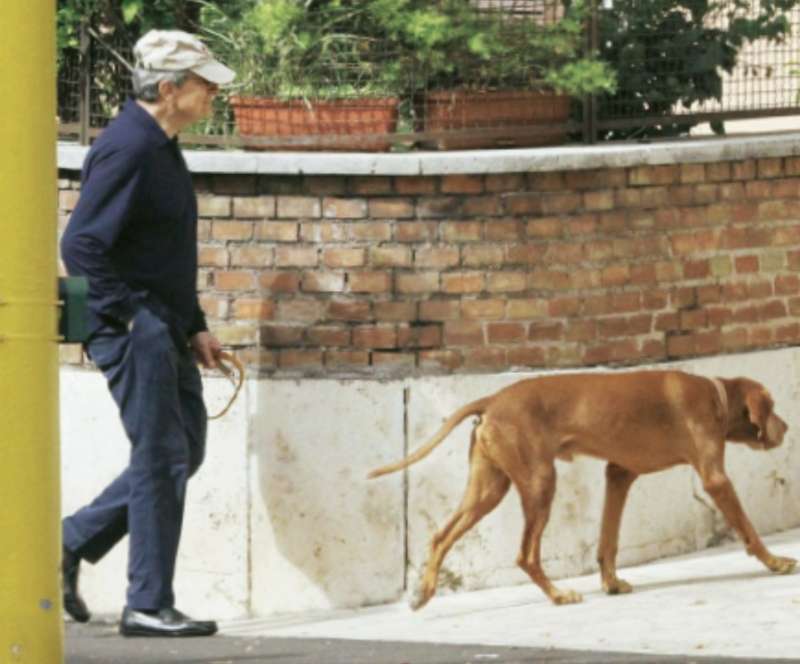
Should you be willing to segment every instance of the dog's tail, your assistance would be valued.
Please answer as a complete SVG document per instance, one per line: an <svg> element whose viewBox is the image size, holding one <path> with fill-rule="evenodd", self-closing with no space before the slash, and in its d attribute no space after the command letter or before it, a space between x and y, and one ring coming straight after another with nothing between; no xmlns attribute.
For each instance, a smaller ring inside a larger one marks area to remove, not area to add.
<svg viewBox="0 0 800 664"><path fill-rule="evenodd" d="M400 461L392 464L375 469L368 474L368 478L371 479L403 469L424 458L437 446L441 443L448 434L462 421L471 415L481 415L490 401L490 396L467 404L457 411L446 421L432 439Z"/></svg>

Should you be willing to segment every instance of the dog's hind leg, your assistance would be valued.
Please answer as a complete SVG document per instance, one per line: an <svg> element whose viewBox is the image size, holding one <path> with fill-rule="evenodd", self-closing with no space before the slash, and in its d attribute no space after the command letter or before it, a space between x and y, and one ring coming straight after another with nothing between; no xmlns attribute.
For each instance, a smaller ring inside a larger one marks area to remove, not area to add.
<svg viewBox="0 0 800 664"><path fill-rule="evenodd" d="M465 494L458 509L443 528L435 534L431 541L429 556L421 582L411 603L411 607L416 610L425 605L435 593L438 574L445 556L454 543L483 517L498 505L509 489L510 480L483 452L480 441L477 441L474 429L470 451L469 479Z"/></svg>
<svg viewBox="0 0 800 664"><path fill-rule="evenodd" d="M541 565L541 539L548 520L556 486L556 473L553 460L540 460L522 477L515 473L514 481L520 493L525 520L525 526L521 548L517 563L555 604L566 604L580 602L582 599L581 595L571 590L563 591L554 586L545 573Z"/></svg>
<svg viewBox="0 0 800 664"><path fill-rule="evenodd" d="M606 467L606 489L600 538L597 557L600 568L603 589L606 593L611 594L630 593L633 588L628 583L618 578L616 574L616 559L618 548L618 540L622 513L629 490L637 475L613 463L608 463Z"/></svg>

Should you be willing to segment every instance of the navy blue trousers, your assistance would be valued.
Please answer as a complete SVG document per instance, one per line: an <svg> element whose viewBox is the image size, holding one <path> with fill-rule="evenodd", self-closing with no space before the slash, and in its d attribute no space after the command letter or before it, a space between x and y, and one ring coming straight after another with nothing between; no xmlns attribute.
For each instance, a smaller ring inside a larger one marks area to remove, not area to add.
<svg viewBox="0 0 800 664"><path fill-rule="evenodd" d="M200 465L204 457L207 417L203 400L200 374L192 354L185 344L176 344L166 323L144 306L136 314L131 331L117 326L104 327L93 334L87 345L88 354L105 375L131 446L129 466L94 501L63 520L63 540L66 547L90 562L97 562L127 533L129 538L127 605L133 609L152 610L174 606L173 579L183 517L187 481Z"/></svg>

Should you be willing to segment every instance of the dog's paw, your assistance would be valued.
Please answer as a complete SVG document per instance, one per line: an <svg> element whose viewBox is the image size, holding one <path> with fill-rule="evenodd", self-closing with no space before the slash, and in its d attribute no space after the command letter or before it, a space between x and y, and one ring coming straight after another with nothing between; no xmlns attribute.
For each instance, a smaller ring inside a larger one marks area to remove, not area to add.
<svg viewBox="0 0 800 664"><path fill-rule="evenodd" d="M557 605L573 604L582 602L583 598L581 594L572 590L561 590L555 589L550 598Z"/></svg>
<svg viewBox="0 0 800 664"><path fill-rule="evenodd" d="M775 556L771 556L766 565L772 572L780 574L789 574L794 570L797 562L794 558Z"/></svg>
<svg viewBox="0 0 800 664"><path fill-rule="evenodd" d="M426 592L421 584L415 590L411 597L409 599L408 605L413 611L417 611L426 605L432 597L433 592Z"/></svg>
<svg viewBox="0 0 800 664"><path fill-rule="evenodd" d="M609 582L604 581L602 585L605 592L610 595L623 594L631 593L633 589L629 583L623 580L614 578L616 579Z"/></svg>

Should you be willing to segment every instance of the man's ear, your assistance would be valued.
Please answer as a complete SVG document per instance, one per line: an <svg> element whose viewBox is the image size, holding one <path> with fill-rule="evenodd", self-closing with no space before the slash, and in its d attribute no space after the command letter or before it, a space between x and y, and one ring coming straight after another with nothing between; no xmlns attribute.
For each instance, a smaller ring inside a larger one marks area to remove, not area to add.
<svg viewBox="0 0 800 664"><path fill-rule="evenodd" d="M767 420L771 412L771 405L769 400L765 394L759 390L750 390L745 397L745 405L748 411L748 416L751 423L758 428L759 432L758 439L762 441L766 432Z"/></svg>
<svg viewBox="0 0 800 664"><path fill-rule="evenodd" d="M158 82L158 87L159 95L160 99L167 99L173 94L176 87L173 81L163 80Z"/></svg>

